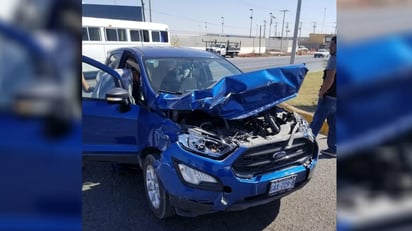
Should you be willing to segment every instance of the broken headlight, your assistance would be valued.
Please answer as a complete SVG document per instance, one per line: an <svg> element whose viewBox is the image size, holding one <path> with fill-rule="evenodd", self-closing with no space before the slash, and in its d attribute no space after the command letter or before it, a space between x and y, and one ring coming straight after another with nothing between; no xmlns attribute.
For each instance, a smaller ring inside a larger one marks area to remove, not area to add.
<svg viewBox="0 0 412 231"><path fill-rule="evenodd" d="M214 159L222 159L228 154L234 150L238 146L233 143L228 143L222 139L213 134L198 128L189 128L187 133L181 134L178 139L180 145L187 150L204 156L210 157Z"/></svg>

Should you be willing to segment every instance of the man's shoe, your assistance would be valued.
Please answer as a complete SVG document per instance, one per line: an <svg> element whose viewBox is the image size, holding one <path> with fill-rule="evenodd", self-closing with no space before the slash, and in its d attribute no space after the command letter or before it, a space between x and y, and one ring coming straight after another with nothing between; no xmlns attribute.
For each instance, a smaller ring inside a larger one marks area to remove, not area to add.
<svg viewBox="0 0 412 231"><path fill-rule="evenodd" d="M329 148L328 149L322 150L319 152L321 153L328 156L335 157L336 157L336 151L333 150Z"/></svg>

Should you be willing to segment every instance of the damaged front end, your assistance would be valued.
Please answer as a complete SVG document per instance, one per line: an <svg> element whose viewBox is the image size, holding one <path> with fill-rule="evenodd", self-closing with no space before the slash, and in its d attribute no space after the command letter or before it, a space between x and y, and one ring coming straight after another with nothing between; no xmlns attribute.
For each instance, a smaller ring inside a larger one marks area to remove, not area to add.
<svg viewBox="0 0 412 231"><path fill-rule="evenodd" d="M160 94L157 100L158 109L161 113L180 127L180 131L176 138L172 139L167 149L163 152L158 171L162 182L167 189L177 213L184 216L194 216L216 211L239 210L267 203L284 196L302 187L310 180L318 158L318 145L306 121L296 113L286 111L275 105L295 96L308 70L302 65L295 65L222 78L211 87L203 90L195 90L182 95Z"/></svg>
<svg viewBox="0 0 412 231"><path fill-rule="evenodd" d="M296 159L296 157L300 157L299 162L302 164L315 158L314 153L316 148L315 139L309 127L307 122L296 113L288 112L281 108L276 107L243 119L228 120L221 117L213 116L202 111L187 112L181 111L173 111L170 118L182 126L182 132L178 137L178 143L183 149L196 154L216 160L223 160L237 148L241 146L247 149L264 146L268 150L273 150L266 159L270 165L274 165L273 156L277 150L284 155L276 157L290 160L292 156ZM297 145L301 145L306 150L295 153L291 153L285 152L301 141L304 141ZM270 171L272 168L268 168L264 171Z"/></svg>

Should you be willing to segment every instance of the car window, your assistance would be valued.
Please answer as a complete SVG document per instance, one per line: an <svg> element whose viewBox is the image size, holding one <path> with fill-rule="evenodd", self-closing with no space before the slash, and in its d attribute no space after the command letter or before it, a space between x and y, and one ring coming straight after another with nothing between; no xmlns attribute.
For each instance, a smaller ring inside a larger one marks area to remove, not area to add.
<svg viewBox="0 0 412 231"><path fill-rule="evenodd" d="M119 64L121 59L122 53L120 52L117 52L109 54L108 58L106 60L105 64L110 67L110 68L115 69L119 67Z"/></svg>
<svg viewBox="0 0 412 231"><path fill-rule="evenodd" d="M182 93L187 91L205 89L215 82L226 76L229 76L242 73L230 63L224 59L193 57L180 57L178 58L146 58L144 62L144 67L146 70L147 76L152 88L157 92L171 92Z"/></svg>
<svg viewBox="0 0 412 231"><path fill-rule="evenodd" d="M240 72L239 71L235 71L231 68L229 68L223 63L217 60L213 61L212 61L208 64L211 74L211 75L214 81L217 81L224 77L229 76L236 74L240 74Z"/></svg>
<svg viewBox="0 0 412 231"><path fill-rule="evenodd" d="M104 99L107 91L115 87L115 78L110 74L83 62L82 71L82 98Z"/></svg>

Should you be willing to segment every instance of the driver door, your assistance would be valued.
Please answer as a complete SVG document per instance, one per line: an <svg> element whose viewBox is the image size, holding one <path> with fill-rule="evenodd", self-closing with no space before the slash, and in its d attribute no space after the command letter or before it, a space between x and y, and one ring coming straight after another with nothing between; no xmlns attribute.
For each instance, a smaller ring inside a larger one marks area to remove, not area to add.
<svg viewBox="0 0 412 231"><path fill-rule="evenodd" d="M120 75L128 75L128 69L116 69L117 71L90 58L83 56L83 70L85 78L89 86L95 90L87 92L84 86L82 92L82 112L83 144L83 158L87 159L132 163L137 162L137 154L140 149L138 145L138 117L140 109L140 105L130 104L126 106L123 104L110 104L105 99L105 93L110 90L116 87L120 87L124 88L124 81L125 77Z"/></svg>

